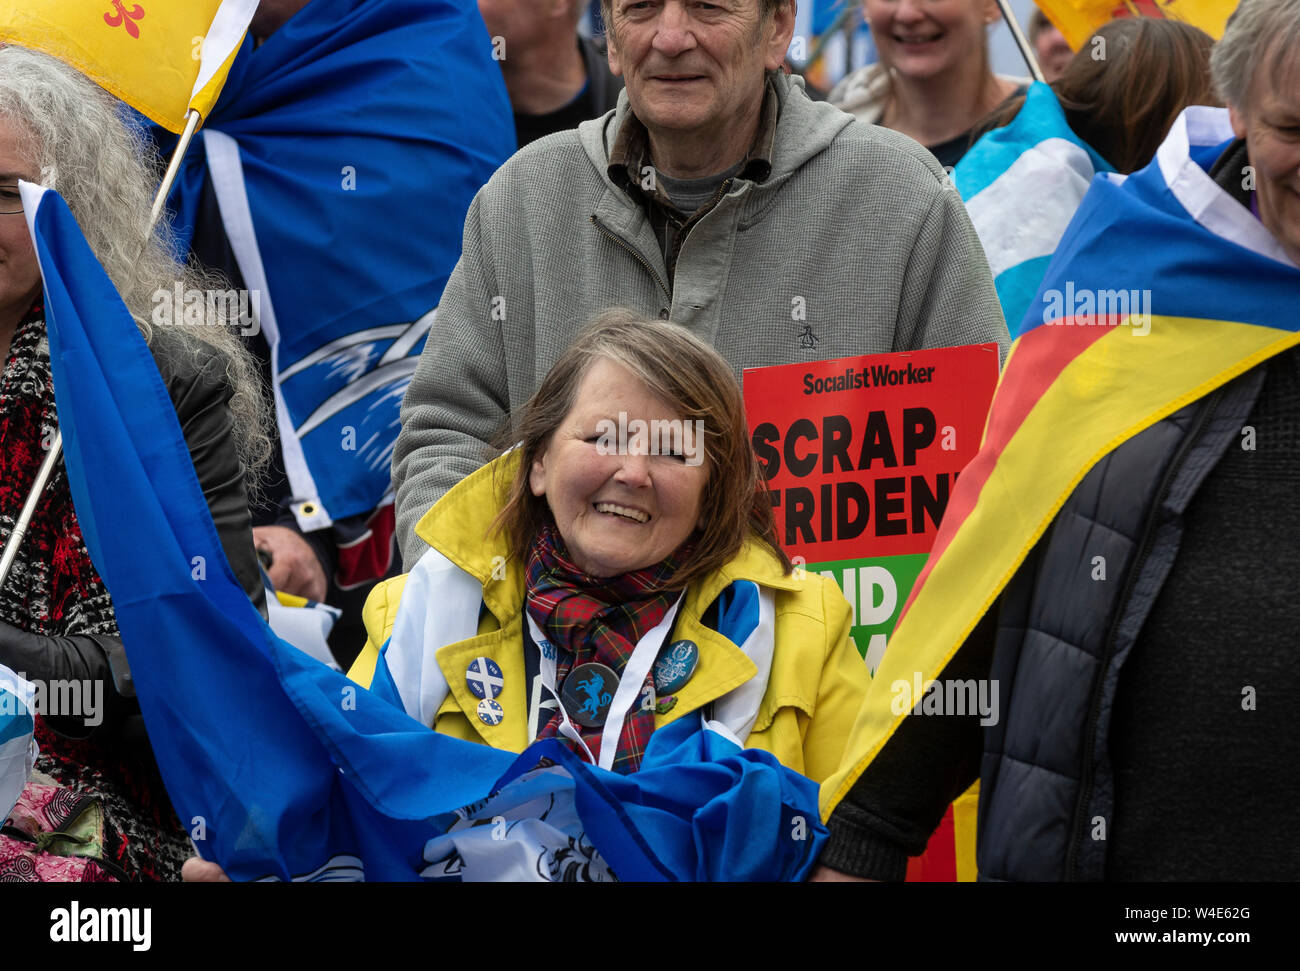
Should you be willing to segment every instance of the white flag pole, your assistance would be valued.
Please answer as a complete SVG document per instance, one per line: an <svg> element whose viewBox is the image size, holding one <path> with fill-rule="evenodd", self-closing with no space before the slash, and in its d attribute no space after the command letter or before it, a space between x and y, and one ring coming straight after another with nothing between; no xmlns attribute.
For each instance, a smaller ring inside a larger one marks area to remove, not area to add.
<svg viewBox="0 0 1300 971"><path fill-rule="evenodd" d="M203 118L196 109L188 109L186 117L186 124L180 136L153 204L149 228L150 234L157 224L168 196L179 173L181 163Z"/></svg>
<svg viewBox="0 0 1300 971"><path fill-rule="evenodd" d="M1030 45L1021 29L1009 4L1008 0L997 0L997 4L1019 50L1027 65L1034 80L1045 83L1045 78Z"/></svg>

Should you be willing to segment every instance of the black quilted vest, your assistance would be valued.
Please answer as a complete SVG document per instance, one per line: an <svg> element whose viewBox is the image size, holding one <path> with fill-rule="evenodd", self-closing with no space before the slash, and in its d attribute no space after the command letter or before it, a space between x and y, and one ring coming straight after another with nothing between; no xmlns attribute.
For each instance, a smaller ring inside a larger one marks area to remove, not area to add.
<svg viewBox="0 0 1300 971"><path fill-rule="evenodd" d="M997 724L986 729L979 810L978 861L981 880L1101 880L1105 877L1106 843L1092 834L1110 831L1114 797L1108 753L1110 714L1121 669L1174 562L1181 537L1181 513L1231 441L1238 437L1263 383L1262 365L1147 429L1106 456L1083 479L1001 596L992 678L999 679L1005 709Z"/></svg>

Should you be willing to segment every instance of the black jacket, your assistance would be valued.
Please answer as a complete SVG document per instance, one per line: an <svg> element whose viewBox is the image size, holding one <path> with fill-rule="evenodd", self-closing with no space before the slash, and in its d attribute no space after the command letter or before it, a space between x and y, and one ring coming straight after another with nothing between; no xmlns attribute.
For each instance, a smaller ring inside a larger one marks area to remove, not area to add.
<svg viewBox="0 0 1300 971"><path fill-rule="evenodd" d="M1121 673L1174 572L1194 498L1249 426L1272 367L1294 367L1293 360L1263 363L1131 438L1090 469L988 613L939 676L941 681L989 678L1000 687L1001 709L997 723L983 729L978 714L937 718L907 717L830 817L831 838L820 861L833 869L881 879L902 879L908 856L920 854L949 803L980 778L978 861L981 880L1104 880L1115 844L1117 769L1113 751L1131 746L1132 738L1112 730L1123 705ZM1237 198L1245 146L1235 145L1211 174ZM1198 793L1172 792L1163 812L1181 813ZM1293 591L1298 577L1273 574L1267 588ZM1266 771L1276 791L1289 784L1282 765ZM1146 708L1141 731L1158 720L1159 712ZM1157 696L1165 685L1143 685L1138 690ZM1183 571L1219 566L1201 559ZM1204 806L1204 815L1220 815L1226 806ZM1282 840L1286 834L1265 833L1260 840ZM1202 768L1206 776L1216 769L1210 757ZM1245 818L1269 802L1257 800ZM1231 758L1251 758L1255 753L1241 751Z"/></svg>
<svg viewBox="0 0 1300 971"><path fill-rule="evenodd" d="M214 350L200 344L196 351L187 351L171 341L164 328L156 332L152 350L180 421L195 469L231 568L258 610L266 614L265 592L252 538L244 471L232 443L233 419L227 405L233 393L225 378L223 361ZM0 662L34 680L104 681L106 712L95 733L112 733L136 740L144 735L123 645L119 637L100 635L47 636L28 633L0 622ZM70 735L87 734L77 718L47 719L52 728Z"/></svg>

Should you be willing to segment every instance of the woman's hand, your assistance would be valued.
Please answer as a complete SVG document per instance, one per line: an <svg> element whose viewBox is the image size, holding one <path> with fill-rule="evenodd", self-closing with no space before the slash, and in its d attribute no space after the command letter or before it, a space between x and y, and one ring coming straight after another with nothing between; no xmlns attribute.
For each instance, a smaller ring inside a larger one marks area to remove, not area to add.
<svg viewBox="0 0 1300 971"><path fill-rule="evenodd" d="M206 861L196 856L186 860L182 867L181 874L182 882L233 882L217 863Z"/></svg>
<svg viewBox="0 0 1300 971"><path fill-rule="evenodd" d="M316 601L323 601L327 591L327 579L313 548L294 530L281 526L260 526L253 529L255 547L270 554L272 562L267 572L276 590Z"/></svg>

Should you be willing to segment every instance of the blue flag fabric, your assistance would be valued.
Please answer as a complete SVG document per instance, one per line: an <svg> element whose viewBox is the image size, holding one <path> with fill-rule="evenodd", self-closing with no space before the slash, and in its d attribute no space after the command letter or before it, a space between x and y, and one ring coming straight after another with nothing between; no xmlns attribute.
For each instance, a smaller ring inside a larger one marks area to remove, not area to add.
<svg viewBox="0 0 1300 971"><path fill-rule="evenodd" d="M688 717L653 735L641 773L624 777L589 766L553 739L537 743L520 756L437 734L395 706L277 638L247 599L224 557L170 399L147 346L58 193L23 183L20 188L42 272L57 405L71 490L86 544L111 594L158 764L175 807L205 857L216 861L235 879L560 879L616 875L621 879L801 879L811 866L826 835L817 815L817 786L759 750L743 750Z"/></svg>
<svg viewBox="0 0 1300 971"><path fill-rule="evenodd" d="M247 37L212 115L188 153L169 201L179 244L188 251L205 184L211 180L246 287L259 293L259 321L273 352L273 375L286 472L299 510L301 528L312 529L377 508L390 487L391 454L399 428L399 407L448 277L460 255L462 224L473 196L515 149L513 118L498 62L474 0L314 0L258 47Z"/></svg>
<svg viewBox="0 0 1300 971"><path fill-rule="evenodd" d="M1051 87L1036 81L1027 92L1025 103L1011 123L982 136L956 166L951 176L966 205L987 256L1007 325L1013 337L1020 335L1019 325L1039 287L1059 241L1097 173L1115 171L1111 165L1072 131Z"/></svg>

